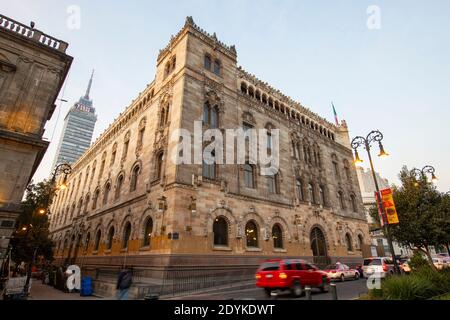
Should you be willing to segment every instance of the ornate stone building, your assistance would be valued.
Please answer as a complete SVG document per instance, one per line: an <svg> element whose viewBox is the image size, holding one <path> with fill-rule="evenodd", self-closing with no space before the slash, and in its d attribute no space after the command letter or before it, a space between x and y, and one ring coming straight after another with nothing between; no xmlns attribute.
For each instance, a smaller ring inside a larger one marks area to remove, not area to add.
<svg viewBox="0 0 450 320"><path fill-rule="evenodd" d="M364 244L368 238L368 229L349 143L348 129L345 123L335 126L237 66L237 54L234 46L227 46L201 29L188 17L182 29L158 55L156 78L109 127L74 165L67 189L58 193L51 209L51 229L56 248L55 254L60 260L74 259L86 269L97 268L97 276L109 268L115 269L124 264L131 265L147 279L159 279L165 271L188 266L211 273L232 269L252 276L258 264L269 257L304 257L321 265L339 259L344 262L355 263L361 260ZM228 165L174 164L170 157L179 142L169 139L174 130L181 128L194 132L195 121L203 121L203 129L214 128L224 129L245 127L262 128L276 128L280 130L280 171L274 176L261 176L257 165Z"/></svg>
<svg viewBox="0 0 450 320"><path fill-rule="evenodd" d="M7 250L10 237L15 229L15 222L21 210L20 204L25 190L41 161L50 142L43 140L44 126L51 117L56 107L54 103L65 79L73 59L65 53L68 44L43 33L39 30L29 27L0 14L0 265Z"/></svg>

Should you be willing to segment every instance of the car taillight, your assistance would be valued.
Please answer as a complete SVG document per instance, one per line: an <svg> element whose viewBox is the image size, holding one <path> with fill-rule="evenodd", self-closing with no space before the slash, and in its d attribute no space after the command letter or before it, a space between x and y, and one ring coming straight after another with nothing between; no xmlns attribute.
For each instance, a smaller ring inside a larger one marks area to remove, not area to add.
<svg viewBox="0 0 450 320"><path fill-rule="evenodd" d="M383 264L383 271L386 271L384 272L388 271L388 268L386 264L384 262Z"/></svg>
<svg viewBox="0 0 450 320"><path fill-rule="evenodd" d="M282 279L286 279L287 277L286 273L281 272L280 274L279 272L279 278Z"/></svg>
<svg viewBox="0 0 450 320"><path fill-rule="evenodd" d="M263 277L259 274L256 274L255 278L257 279L261 279Z"/></svg>

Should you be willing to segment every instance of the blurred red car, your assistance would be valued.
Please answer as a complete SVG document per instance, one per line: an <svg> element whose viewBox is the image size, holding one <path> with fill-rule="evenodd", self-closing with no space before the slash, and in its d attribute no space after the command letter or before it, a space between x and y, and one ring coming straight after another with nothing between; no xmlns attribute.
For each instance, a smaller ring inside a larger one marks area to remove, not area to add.
<svg viewBox="0 0 450 320"><path fill-rule="evenodd" d="M323 293L329 290L330 279L325 272L321 271L315 266L303 260L291 259L283 259L281 260L269 260L261 265L256 274L257 286L264 289L267 295L270 296L272 291L277 290L290 290L293 295L297 297L303 294L305 286L315 287L320 289Z"/></svg>

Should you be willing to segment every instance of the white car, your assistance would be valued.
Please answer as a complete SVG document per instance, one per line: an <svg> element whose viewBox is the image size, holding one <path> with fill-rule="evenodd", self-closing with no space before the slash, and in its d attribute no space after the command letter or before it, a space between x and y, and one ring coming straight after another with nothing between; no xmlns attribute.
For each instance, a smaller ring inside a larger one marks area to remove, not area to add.
<svg viewBox="0 0 450 320"><path fill-rule="evenodd" d="M335 263L337 264L330 265L326 267L323 271L327 273L331 280L336 280L345 281L345 279L352 279L356 280L360 278L360 276L359 272L355 269L353 269L344 264L339 263Z"/></svg>
<svg viewBox="0 0 450 320"><path fill-rule="evenodd" d="M387 257L373 257L371 258L365 258L363 264L363 273L365 278L369 278L369 277L373 276L381 278L385 278L389 276L394 274L394 265L392 259Z"/></svg>
<svg viewBox="0 0 450 320"><path fill-rule="evenodd" d="M434 266L435 266L437 270L443 270L447 265L443 258L437 257L433 257L435 258L432 258Z"/></svg>

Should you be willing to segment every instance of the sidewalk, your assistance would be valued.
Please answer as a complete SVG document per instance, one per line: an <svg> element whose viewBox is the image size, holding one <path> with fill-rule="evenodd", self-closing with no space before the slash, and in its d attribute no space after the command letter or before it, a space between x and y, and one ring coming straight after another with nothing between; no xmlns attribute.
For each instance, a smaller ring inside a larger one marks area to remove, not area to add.
<svg viewBox="0 0 450 320"><path fill-rule="evenodd" d="M44 284L40 281L33 281L31 288L30 295L27 300L98 300L102 299L94 296L83 297L78 293L66 293Z"/></svg>

